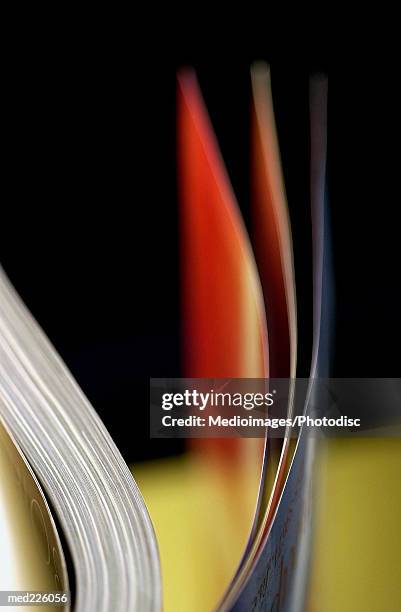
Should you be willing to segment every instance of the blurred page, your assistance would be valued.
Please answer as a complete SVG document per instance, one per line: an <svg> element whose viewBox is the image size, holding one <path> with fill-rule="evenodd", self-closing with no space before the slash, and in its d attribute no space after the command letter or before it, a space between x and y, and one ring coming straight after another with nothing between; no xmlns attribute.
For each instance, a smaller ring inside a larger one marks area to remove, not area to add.
<svg viewBox="0 0 401 612"><path fill-rule="evenodd" d="M5 591L54 591L67 589L64 561L56 529L43 495L33 474L0 421L0 531L1 535L0 558L0 590ZM35 606L35 610L60 610L63 608L50 606ZM18 610L32 610L31 606L18 606Z"/></svg>

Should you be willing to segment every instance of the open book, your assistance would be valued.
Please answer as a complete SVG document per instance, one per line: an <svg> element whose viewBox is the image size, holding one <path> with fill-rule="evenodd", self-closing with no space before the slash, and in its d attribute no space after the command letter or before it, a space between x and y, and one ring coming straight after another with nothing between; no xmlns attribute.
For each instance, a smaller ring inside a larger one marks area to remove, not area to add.
<svg viewBox="0 0 401 612"><path fill-rule="evenodd" d="M46 337L19 298L5 274L0 271L0 426L2 483L0 489L2 530L8 534L7 545L1 549L2 562L10 571L1 575L1 591L52 591L65 599L47 600L79 612L162 610L163 604L161 575L156 540L149 515L134 479L103 424ZM251 124L253 237L249 240L193 71L181 72L178 83L178 157L182 239L182 306L185 376L193 378L283 378L293 382L297 375L297 308L291 232L274 118L269 69L259 63L251 68L252 100ZM305 595L310 540L310 490L314 443L301 432L297 438L265 438L207 439L192 441L190 451L204 460L211 479L228 504L238 508L238 526L244 534L242 557L234 559L231 580L221 586L221 600L214 603L219 610L299 610ZM323 77L311 82L311 191L314 263L314 329L311 380L326 367L327 335L323 294L325 264L323 236L325 229L326 102L327 84ZM14 554L23 539L37 553L38 561ZM295 387L290 381L286 416L292 416ZM304 403L306 412L313 390L311 384ZM239 501L238 486L247 491Z"/></svg>

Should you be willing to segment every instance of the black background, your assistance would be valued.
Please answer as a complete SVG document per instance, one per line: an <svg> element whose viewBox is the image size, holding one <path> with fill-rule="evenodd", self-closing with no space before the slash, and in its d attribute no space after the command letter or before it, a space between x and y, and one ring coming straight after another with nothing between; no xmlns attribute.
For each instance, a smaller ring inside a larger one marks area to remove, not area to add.
<svg viewBox="0 0 401 612"><path fill-rule="evenodd" d="M401 304L399 288L400 234L397 216L399 204L399 153L392 148L397 128L396 79L386 60L374 64L365 57L333 60L318 44L312 53L283 53L281 48L268 47L261 36L239 49L235 42L222 53L205 53L184 41L178 51L170 52L168 44L138 51L112 44L77 46L74 37L61 49L37 44L19 53L14 48L3 79L3 133L1 263L29 308L47 333L109 429L128 462L179 452L182 446L166 440L148 440L148 376L179 376L180 370L178 246L175 151L175 76L179 66L194 65L245 221L249 220L249 67L252 60L265 59L271 64L274 101L293 232L300 328L301 375L307 375L311 335L311 282L309 196L308 80L310 72L323 71L329 76L329 192L332 222L336 293L335 354L332 375L356 377L400 376L400 318Z"/></svg>

